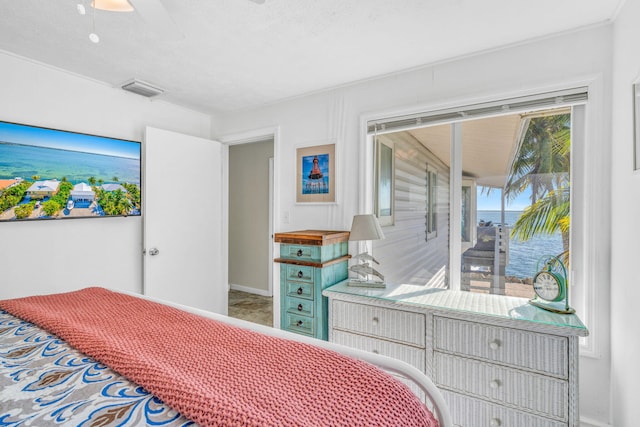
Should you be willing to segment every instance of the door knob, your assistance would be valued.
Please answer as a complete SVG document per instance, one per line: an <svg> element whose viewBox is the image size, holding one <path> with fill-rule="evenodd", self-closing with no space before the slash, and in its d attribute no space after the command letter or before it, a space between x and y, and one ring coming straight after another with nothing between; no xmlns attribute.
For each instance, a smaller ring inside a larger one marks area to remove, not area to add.
<svg viewBox="0 0 640 427"><path fill-rule="evenodd" d="M156 248L151 248L149 251L149 255L151 256L155 256L159 254L159 250Z"/></svg>

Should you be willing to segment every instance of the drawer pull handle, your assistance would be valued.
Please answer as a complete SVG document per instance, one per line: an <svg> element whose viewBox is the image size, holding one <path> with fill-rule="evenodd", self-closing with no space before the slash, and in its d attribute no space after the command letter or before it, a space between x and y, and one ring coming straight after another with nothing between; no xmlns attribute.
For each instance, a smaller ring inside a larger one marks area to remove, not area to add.
<svg viewBox="0 0 640 427"><path fill-rule="evenodd" d="M500 348L501 344L499 340L495 339L489 343L489 347L493 350L496 350Z"/></svg>
<svg viewBox="0 0 640 427"><path fill-rule="evenodd" d="M298 304L297 309L298 311L302 311L303 309L303 308L302 304Z"/></svg>
<svg viewBox="0 0 640 427"><path fill-rule="evenodd" d="M300 295L304 292L303 291L302 287L299 287L296 292L297 292L298 295Z"/></svg>
<svg viewBox="0 0 640 427"><path fill-rule="evenodd" d="M298 320L296 323L297 328L298 327L301 327L303 325L303 321L302 320Z"/></svg>
<svg viewBox="0 0 640 427"><path fill-rule="evenodd" d="M373 317L372 322L374 326L377 326L379 324L379 320L378 317Z"/></svg>
<svg viewBox="0 0 640 427"><path fill-rule="evenodd" d="M377 354L379 354L379 351L374 349L373 351L372 349L372 353Z"/></svg>
<svg viewBox="0 0 640 427"><path fill-rule="evenodd" d="M497 418L493 418L492 420L491 418L490 425L492 427L500 427L502 424L501 420Z"/></svg>
<svg viewBox="0 0 640 427"><path fill-rule="evenodd" d="M303 253L302 249L299 249L296 254L297 254L298 258L299 257L303 255Z"/></svg>
<svg viewBox="0 0 640 427"><path fill-rule="evenodd" d="M496 379L497 380L492 380L489 385L490 385L490 388L495 389L499 388L501 384L501 382L500 381Z"/></svg>
<svg viewBox="0 0 640 427"><path fill-rule="evenodd" d="M302 278L303 277L303 273L302 271L298 271L297 276L298 278Z"/></svg>

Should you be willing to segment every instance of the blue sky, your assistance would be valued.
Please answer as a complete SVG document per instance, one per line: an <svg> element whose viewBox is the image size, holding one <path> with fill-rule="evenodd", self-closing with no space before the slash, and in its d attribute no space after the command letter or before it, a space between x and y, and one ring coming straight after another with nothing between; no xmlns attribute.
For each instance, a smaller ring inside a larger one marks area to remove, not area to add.
<svg viewBox="0 0 640 427"><path fill-rule="evenodd" d="M483 187L477 186L477 210L501 210L501 193L500 189L493 189L489 195L482 192ZM505 204L505 210L522 211L531 204L530 201L531 191L527 190L510 203Z"/></svg>
<svg viewBox="0 0 640 427"><path fill-rule="evenodd" d="M140 144L135 142L81 134L3 122L0 122L0 142L5 142L60 149L84 152L105 155L140 159Z"/></svg>

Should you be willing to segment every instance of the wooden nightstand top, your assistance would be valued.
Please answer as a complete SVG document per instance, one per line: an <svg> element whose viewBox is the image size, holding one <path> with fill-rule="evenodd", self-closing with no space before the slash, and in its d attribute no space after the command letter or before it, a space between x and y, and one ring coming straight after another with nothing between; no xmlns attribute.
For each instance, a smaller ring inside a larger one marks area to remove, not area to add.
<svg viewBox="0 0 640 427"><path fill-rule="evenodd" d="M318 230L303 230L298 231L279 233L275 233L275 243L281 243L305 245L324 246L348 241L350 232L346 231Z"/></svg>

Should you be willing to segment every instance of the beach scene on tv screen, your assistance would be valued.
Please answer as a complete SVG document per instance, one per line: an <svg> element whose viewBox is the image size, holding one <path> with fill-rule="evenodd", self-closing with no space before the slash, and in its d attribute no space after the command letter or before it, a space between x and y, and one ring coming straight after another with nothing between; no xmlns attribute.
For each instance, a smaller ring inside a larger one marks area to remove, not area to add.
<svg viewBox="0 0 640 427"><path fill-rule="evenodd" d="M0 221L85 217L96 217L140 215L141 197L140 181L141 177L140 142L122 140L12 123L0 122Z"/></svg>

